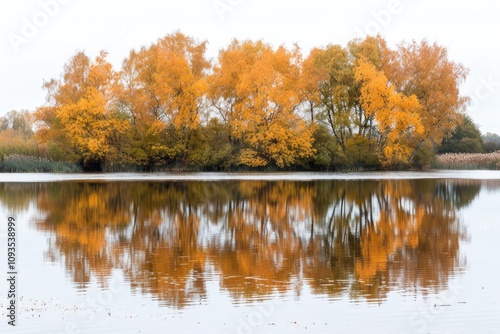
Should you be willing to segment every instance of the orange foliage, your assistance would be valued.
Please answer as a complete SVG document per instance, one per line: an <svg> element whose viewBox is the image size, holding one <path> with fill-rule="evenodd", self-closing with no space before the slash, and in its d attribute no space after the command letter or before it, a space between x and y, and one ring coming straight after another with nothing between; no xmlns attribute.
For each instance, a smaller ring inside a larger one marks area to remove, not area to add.
<svg viewBox="0 0 500 334"><path fill-rule="evenodd" d="M78 52L66 66L62 82L51 80L44 85L47 91L47 99L50 105L39 108L35 114L36 119L42 125L37 134L42 143L56 143L61 146L70 146L77 155L76 159L82 159L84 163L92 161L102 162L109 157L118 155L119 147L113 145L112 136L124 136L130 129L129 122L120 115L116 108L116 99L118 74L113 71L111 64L106 61L106 52L101 52L92 63L84 53Z"/></svg>
<svg viewBox="0 0 500 334"><path fill-rule="evenodd" d="M254 167L265 166L271 163L281 168L292 165L297 159L311 156L314 152L312 147L313 141L312 134L313 128L295 112L301 102L298 90L298 86L300 75L300 55L298 50L288 51L283 46L274 51L269 45L260 42L240 42L235 40L226 50L221 51L219 58L219 66L215 67L213 75L210 80L211 91L209 96L229 128L230 135L245 144L245 148L240 152L239 159L240 164Z"/></svg>
<svg viewBox="0 0 500 334"><path fill-rule="evenodd" d="M468 71L464 66L449 60L447 51L444 47L424 41L418 43L414 41L399 44L396 50L384 49L385 59L383 67L384 72L397 91L409 96L414 94L421 105L419 113L424 131L417 137L421 140L426 140L439 145L446 134L454 129L459 121L469 99L460 95L460 84L466 79Z"/></svg>
<svg viewBox="0 0 500 334"><path fill-rule="evenodd" d="M405 137L412 137L414 134L419 135L423 133L423 128L418 112L421 108L418 100L415 95L408 97L396 92L394 87L389 85L386 77L381 71L377 71L375 67L365 59L361 57L358 61L355 73L356 80L362 84L361 91L361 105L369 116L373 116L380 134L379 143L379 150L383 157L383 161L389 165L399 162L407 163L412 151L412 149L408 142L405 142Z"/></svg>
<svg viewBox="0 0 500 334"><path fill-rule="evenodd" d="M460 95L459 86L468 73L464 67L449 60L445 48L425 42L400 44L396 49L390 49L381 36L352 40L347 46L333 45L313 49L304 60L298 46L288 49L283 46L276 48L262 41L234 41L221 51L213 67L205 55L207 42L199 42L177 31L160 39L150 46L131 51L119 72L115 71L102 51L93 61L81 51L74 55L65 66L61 80L46 81L47 104L37 109L36 116L39 126L37 137L40 143L49 146L49 152L59 152L67 160L103 163L127 163L150 166L175 164L200 167L272 167L283 168L300 165L307 166L319 154L327 167L336 164L364 164L373 167L410 164L421 146L431 147L454 129L468 100ZM318 134L333 143L315 143Z"/></svg>

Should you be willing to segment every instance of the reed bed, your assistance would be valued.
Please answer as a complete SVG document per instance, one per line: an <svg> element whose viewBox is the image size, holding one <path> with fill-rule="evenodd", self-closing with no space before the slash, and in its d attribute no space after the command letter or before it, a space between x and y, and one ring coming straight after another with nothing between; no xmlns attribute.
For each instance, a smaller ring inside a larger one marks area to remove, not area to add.
<svg viewBox="0 0 500 334"><path fill-rule="evenodd" d="M440 155L437 158L435 163L433 167L439 169L460 169L471 170L475 169L486 170L500 170L500 150L492 153L477 154L463 153L452 153Z"/></svg>
<svg viewBox="0 0 500 334"><path fill-rule="evenodd" d="M34 138L26 140L21 139L17 136L9 137L3 132L0 135L0 159L9 155L18 154L28 156L39 156L41 153L38 145Z"/></svg>

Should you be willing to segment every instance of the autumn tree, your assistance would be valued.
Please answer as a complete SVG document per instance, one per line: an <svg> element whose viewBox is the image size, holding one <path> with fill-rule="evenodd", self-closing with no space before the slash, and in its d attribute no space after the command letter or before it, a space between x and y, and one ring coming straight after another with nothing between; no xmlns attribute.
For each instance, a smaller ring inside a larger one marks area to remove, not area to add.
<svg viewBox="0 0 500 334"><path fill-rule="evenodd" d="M350 61L348 50L339 45L331 45L324 49L313 49L303 63L302 88L309 105L311 120L321 121L324 120L329 127L342 151L345 153L347 139L353 135L351 112L355 108L356 98L353 92L355 83L353 79L353 67Z"/></svg>
<svg viewBox="0 0 500 334"><path fill-rule="evenodd" d="M356 39L348 43L347 47L332 45L322 49L313 49L303 64L302 88L310 108L311 119L328 125L339 147L338 155L343 157L344 163L351 164L356 161L365 164L370 160L365 157L376 149L384 163L400 161L414 163L423 146L432 149L455 128L467 101L465 97L460 96L459 87L468 72L464 67L449 60L446 49L426 42L401 43L395 50L390 48L382 37L376 36L362 40ZM359 159L351 159L358 154Z"/></svg>
<svg viewBox="0 0 500 334"><path fill-rule="evenodd" d="M338 45L330 45L325 48L314 48L304 61L301 82L302 93L308 104L311 119L318 123L327 125L334 137L338 148L336 163L351 165L377 165L377 157L372 153L375 149L374 128L374 113L367 113L361 104L361 83L354 77L358 59L362 57L372 63L378 70L381 66L381 49L380 44L384 42L380 38L369 37L364 40L353 40L345 47Z"/></svg>
<svg viewBox="0 0 500 334"><path fill-rule="evenodd" d="M407 96L415 95L421 106L419 113L423 128L423 133L414 136L415 148L410 158L412 160L422 147L433 147L440 144L455 128L460 121L463 113L468 102L468 98L460 95L460 85L467 78L468 70L462 65L449 60L447 49L441 46L424 41L418 43L413 41L399 44L395 50L384 49L384 55L383 70L389 80L395 87L397 92L401 92Z"/></svg>
<svg viewBox="0 0 500 334"><path fill-rule="evenodd" d="M239 164L254 167L273 165L282 168L295 164L298 159L313 155L311 126L297 114L297 109L301 104L298 84L300 76L300 54L298 49L288 50L282 46L276 49L260 41L255 42L249 41L242 42L234 40L228 48L220 52L218 65L214 67L214 73L210 79L210 100L227 126L229 135L241 145L241 149L238 153Z"/></svg>
<svg viewBox="0 0 500 334"><path fill-rule="evenodd" d="M394 86L389 85L388 81L384 74L376 69L375 66L366 59L362 58L358 60L355 72L356 81L362 83L360 101L363 109L368 117L373 117L378 131L377 150L381 156L381 160L387 165L393 165L399 163L407 163L413 150L408 140L412 136L421 134L423 129L418 112L421 108L418 100L415 95L407 96L401 93L396 92Z"/></svg>
<svg viewBox="0 0 500 334"><path fill-rule="evenodd" d="M205 56L206 42L198 42L182 33L178 32L160 39L148 48L144 47L137 51L133 50L123 64L122 71L122 82L124 88L121 95L123 108L131 116L134 134L134 144L131 153L133 162L139 164L153 164L186 157L188 146L192 131L200 125L200 119L206 87L206 72L210 65Z"/></svg>
<svg viewBox="0 0 500 334"><path fill-rule="evenodd" d="M63 158L80 162L85 170L99 170L106 161L121 161L121 140L113 140L113 138L124 136L129 129L129 123L125 115L121 114L116 105L116 95L118 74L113 70L111 64L106 60L107 52L102 52L92 61L84 52L77 52L66 65L62 78L58 80L53 79L45 83L44 87L47 91L47 105L38 109L35 116L41 126L37 134L40 141L51 146L56 150L60 149L68 153Z"/></svg>

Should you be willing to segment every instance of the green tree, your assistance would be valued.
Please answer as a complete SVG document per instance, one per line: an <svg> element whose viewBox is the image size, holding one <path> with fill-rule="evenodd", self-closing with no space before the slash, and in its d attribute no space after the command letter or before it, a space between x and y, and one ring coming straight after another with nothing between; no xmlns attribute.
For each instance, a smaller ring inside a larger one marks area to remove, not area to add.
<svg viewBox="0 0 500 334"><path fill-rule="evenodd" d="M226 126L216 118L211 118L206 125L199 127L192 135L190 139L188 153L189 163L191 167L196 167L211 171L224 170L236 167L237 163L236 157L237 153L234 146L230 141L227 132Z"/></svg>
<svg viewBox="0 0 500 334"><path fill-rule="evenodd" d="M449 137L445 138L440 146L438 146L437 150L439 154L448 153L485 153L485 145L479 128L469 116L464 116L462 121L458 125Z"/></svg>
<svg viewBox="0 0 500 334"><path fill-rule="evenodd" d="M482 136L485 146L485 150L488 152L492 152L499 151L500 149L500 136L497 134L489 132Z"/></svg>

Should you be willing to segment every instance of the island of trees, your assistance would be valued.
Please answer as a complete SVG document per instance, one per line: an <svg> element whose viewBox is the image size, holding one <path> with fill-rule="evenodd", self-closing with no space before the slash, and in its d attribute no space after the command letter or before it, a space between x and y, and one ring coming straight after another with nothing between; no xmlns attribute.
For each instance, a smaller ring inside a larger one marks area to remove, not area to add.
<svg viewBox="0 0 500 334"><path fill-rule="evenodd" d="M430 164L437 153L494 150L500 148L494 134L489 134L488 147L475 124L465 113L469 98L460 94L460 87L469 72L464 66L449 60L446 48L427 42L403 42L391 48L381 36L353 40L345 46L332 44L303 55L299 46L275 47L263 41L235 40L219 52L217 59L211 60L206 56L207 43L176 32L138 50L132 50L119 69L114 69L103 50L93 59L80 50L65 64L61 76L42 83L47 95L45 104L32 112L11 112L2 118L0 136L2 161L33 160L73 164L87 171L110 170L154 170L159 168L205 170L305 170L384 169L422 167Z"/></svg>

